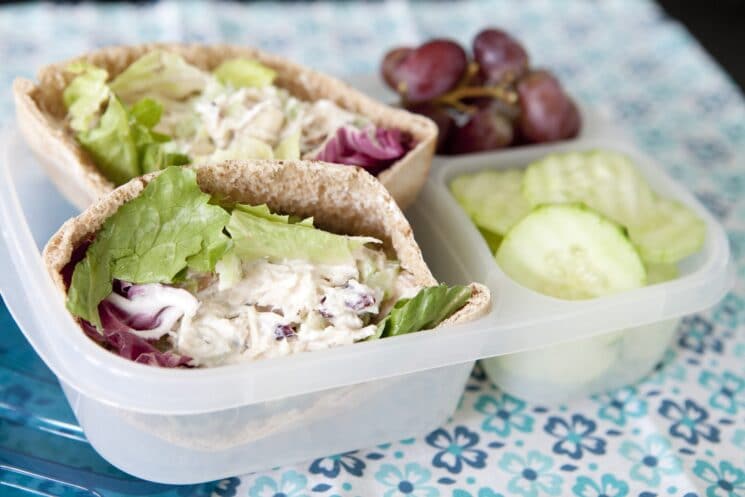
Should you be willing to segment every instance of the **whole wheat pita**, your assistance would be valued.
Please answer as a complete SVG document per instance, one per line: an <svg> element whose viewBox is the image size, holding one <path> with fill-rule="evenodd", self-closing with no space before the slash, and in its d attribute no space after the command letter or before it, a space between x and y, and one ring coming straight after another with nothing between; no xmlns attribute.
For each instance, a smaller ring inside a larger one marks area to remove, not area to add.
<svg viewBox="0 0 745 497"><path fill-rule="evenodd" d="M169 44L145 44L104 48L71 60L46 66L38 73L38 83L22 78L16 79L13 86L18 125L29 146L62 193L75 205L82 209L114 189L114 185L101 174L92 159L78 143L66 122L67 111L62 100L63 91L74 76L64 69L74 60L84 60L107 70L112 79L142 55L156 49L179 53L187 62L210 72L224 61L238 57L254 59L276 71L276 85L286 89L293 95L304 100L328 99L345 109L368 118L378 126L396 128L407 133L414 139L415 145L406 155L377 176L403 209L411 204L424 183L430 167L437 135L436 125L427 118L387 106L364 95L339 80L273 55L252 48L229 45Z"/></svg>
<svg viewBox="0 0 745 497"><path fill-rule="evenodd" d="M197 171L197 182L204 192L248 204L267 204L272 211L304 217L313 217L317 227L340 234L370 236L380 239L389 253L398 260L402 271L409 273L416 285L429 286L438 284L426 265L408 222L388 191L370 175L359 169L315 161L279 161L251 160L247 161L229 161L219 164L200 167ZM94 237L105 221L127 202L137 197L158 172L132 180L102 197L78 216L67 221L50 239L43 252L43 260L62 297L67 293L61 272L71 259L74 249ZM441 324L451 324L476 319L488 312L490 305L489 289L479 284L471 283L471 299L466 305Z"/></svg>

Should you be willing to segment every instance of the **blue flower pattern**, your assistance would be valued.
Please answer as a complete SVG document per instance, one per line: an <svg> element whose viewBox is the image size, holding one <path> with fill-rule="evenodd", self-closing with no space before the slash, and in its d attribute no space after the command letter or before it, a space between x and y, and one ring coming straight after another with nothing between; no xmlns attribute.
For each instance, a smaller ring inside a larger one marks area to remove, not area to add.
<svg viewBox="0 0 745 497"><path fill-rule="evenodd" d="M594 400L600 403L600 407L598 410L598 417L612 422L619 426L625 426L627 422L633 418L639 418L645 416L647 412L647 402L639 396L636 387L628 386L608 394L594 396Z"/></svg>
<svg viewBox="0 0 745 497"><path fill-rule="evenodd" d="M557 496L562 494L563 477L551 471L553 466L552 458L533 450L522 456L516 453L505 453L498 464L501 469L512 476L507 485L507 489L514 494L524 497Z"/></svg>
<svg viewBox="0 0 745 497"><path fill-rule="evenodd" d="M386 491L383 493L383 497L437 497L440 495L438 489L430 484L431 474L430 470L423 467L415 463L409 463L402 467L390 464L384 464L375 475L375 479L385 487L387 487Z"/></svg>
<svg viewBox="0 0 745 497"><path fill-rule="evenodd" d="M240 478L229 478L220 481L216 483L212 489L212 495L216 497L236 497L236 490L240 483Z"/></svg>
<svg viewBox="0 0 745 497"><path fill-rule="evenodd" d="M628 484L624 481L616 479L612 474L604 474L599 481L594 480L586 476L579 476L575 484L572 488L574 495L578 497L626 497L628 494Z"/></svg>
<svg viewBox="0 0 745 497"><path fill-rule="evenodd" d="M658 10L645 0L608 0L577 8L571 3L554 8L551 2L522 3L518 9L505 0L486 0L482 3L460 2L456 10L446 4L389 3L294 6L293 17L275 5L209 7L202 2L168 3L156 7L116 8L122 20L101 31L99 19L110 17L109 7L86 6L40 14L47 6L2 7L0 21L9 31L0 48L6 56L0 74L5 82L53 60L62 60L92 45L127 43L166 36L162 15L145 15L162 8L180 20L177 36L190 41L221 40L264 47L339 75L377 71L377 55L389 46L412 43L414 38L450 34L465 42L484 22L484 11L500 12L498 22L529 42L532 54L553 69L578 99L614 119L644 149L686 185L727 228L738 280L733 291L712 310L684 318L674 342L657 369L639 384L561 406L534 405L493 388L481 373L472 377L453 421L416 439L324 457L294 466L214 482L149 492L166 497L348 497L383 496L450 497L635 496L745 497L745 442L743 388L745 373L745 190L745 122L741 94L706 62L685 32L662 20ZM21 451L27 442L20 433L45 422L44 416L60 422L77 447L75 421L52 374L41 364L0 303L0 396L6 417L0 421L0 447ZM3 471L0 479L41 492L67 495L75 490L64 484ZM64 463L122 477L93 453L81 456L62 445L56 451ZM13 105L7 95L0 96L0 115L9 120ZM14 368L20 364L39 383L19 381ZM334 57L329 49L344 46L344 57ZM287 20L278 34L276 17ZM632 40L621 47L614 41L620 38ZM577 50L565 50L567 39ZM628 79L642 84L617 84Z"/></svg>
<svg viewBox="0 0 745 497"><path fill-rule="evenodd" d="M479 397L473 409L486 416L481 425L481 429L486 432L492 432L502 437L508 437L512 430L523 432L530 432L533 427L533 418L525 412L526 402L505 393L497 397L489 395L483 395Z"/></svg>
<svg viewBox="0 0 745 497"><path fill-rule="evenodd" d="M721 410L730 415L734 415L745 410L745 378L739 376L729 371L725 371L721 376L706 370L701 372L699 379L700 384L712 393L709 399L709 406L715 409Z"/></svg>
<svg viewBox="0 0 745 497"><path fill-rule="evenodd" d="M460 473L465 464L473 468L485 468L487 453L476 448L479 440L479 435L462 426L457 426L452 434L442 428L436 430L428 435L425 439L428 444L441 450L435 455L432 461L433 466L443 468L452 473Z"/></svg>
<svg viewBox="0 0 745 497"><path fill-rule="evenodd" d="M487 487L482 487L476 492L472 493L462 489L457 489L453 491L452 497L504 497L504 494L498 493L492 489Z"/></svg>
<svg viewBox="0 0 745 497"><path fill-rule="evenodd" d="M317 459L312 462L309 468L310 473L323 475L329 478L335 478L343 471L353 476L361 476L366 465L364 461L355 455L357 451L353 451L324 458Z"/></svg>
<svg viewBox="0 0 745 497"><path fill-rule="evenodd" d="M711 442L719 442L719 428L708 422L709 415L707 411L691 399L686 399L681 405L671 400L665 399L660 406L659 413L665 418L673 422L669 428L669 434L674 437L682 439L690 444L694 445L698 444L700 440L707 440Z"/></svg>
<svg viewBox="0 0 745 497"><path fill-rule="evenodd" d="M680 459L673 450L671 442L663 436L656 434L648 435L643 444L627 440L621 444L619 451L622 456L633 463L629 474L632 479L641 482L650 487L657 487L665 476L678 474L682 472L682 465Z"/></svg>
<svg viewBox="0 0 745 497"><path fill-rule="evenodd" d="M575 414L568 420L558 417L550 417L544 428L547 433L559 439L553 446L552 449L556 454L564 454L574 459L580 459L585 451L594 454L604 454L606 442L600 437L592 435L596 429L596 423L580 414Z"/></svg>
<svg viewBox="0 0 745 497"><path fill-rule="evenodd" d="M283 472L280 478L276 479L269 476L262 476L258 478L248 491L249 497L309 497L306 488L308 480L306 476L293 470Z"/></svg>
<svg viewBox="0 0 745 497"><path fill-rule="evenodd" d="M682 328L678 342L681 347L689 350L697 354L704 354L707 350L713 352L722 353L723 349L723 343L720 338L715 335L714 331L714 327L712 323L699 316L684 319L681 328Z"/></svg>
<svg viewBox="0 0 745 497"><path fill-rule="evenodd" d="M734 328L745 323L745 299L741 298L737 294L729 293L716 307L712 313L713 321L723 326L729 328Z"/></svg>
<svg viewBox="0 0 745 497"><path fill-rule="evenodd" d="M698 460L693 468L693 473L700 479L707 483L706 492L706 497L741 497L745 496L745 471L741 468L735 466L728 461L722 461L716 466L704 460Z"/></svg>

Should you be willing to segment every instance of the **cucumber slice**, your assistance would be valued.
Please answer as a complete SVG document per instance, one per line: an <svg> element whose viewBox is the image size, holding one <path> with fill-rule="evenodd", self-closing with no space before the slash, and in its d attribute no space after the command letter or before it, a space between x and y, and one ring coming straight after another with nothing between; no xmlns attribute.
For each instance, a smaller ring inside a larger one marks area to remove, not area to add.
<svg viewBox="0 0 745 497"><path fill-rule="evenodd" d="M595 212L582 206L566 204L555 204L537 208L517 224L508 232L495 256L499 265L514 280L538 292L558 298L574 300L592 298L644 286L646 282L646 273L640 257L620 226Z"/></svg>
<svg viewBox="0 0 745 497"><path fill-rule="evenodd" d="M648 263L675 263L701 249L705 236L705 224L690 210L678 202L658 198L627 157L612 151L597 150L550 155L529 165L523 181L523 195L532 206L550 203L582 203L626 227L643 260Z"/></svg>
<svg viewBox="0 0 745 497"><path fill-rule="evenodd" d="M583 203L589 207L596 210L608 218L625 226L629 226L641 219L648 217L655 203L655 195L645 180L636 170L629 158L616 152L600 150L549 155L529 165L525 173L523 184L523 192L526 199L534 206L551 203Z"/></svg>
<svg viewBox="0 0 745 497"><path fill-rule="evenodd" d="M506 171L486 170L473 174L461 175L451 182L450 188L453 195L477 226L499 235L503 235L518 221L530 211L530 206L521 193L523 171L516 169L504 170Z"/></svg>
<svg viewBox="0 0 745 497"><path fill-rule="evenodd" d="M676 279L679 275L678 267L674 264L645 264L647 275L647 283L650 285L664 282Z"/></svg>
<svg viewBox="0 0 745 497"><path fill-rule="evenodd" d="M637 223L628 226L629 235L639 251L642 258L645 262L658 264L675 263L700 250L705 240L706 227L703 221L686 207L675 201L660 198L656 203L655 208Z"/></svg>
<svg viewBox="0 0 745 497"><path fill-rule="evenodd" d="M573 387L578 387L593 382L614 367L620 355L624 330L593 337L551 346L540 349L510 354L481 360L482 367L498 386L509 384L522 387L527 387L529 391L534 391L540 385L546 385L563 390Z"/></svg>

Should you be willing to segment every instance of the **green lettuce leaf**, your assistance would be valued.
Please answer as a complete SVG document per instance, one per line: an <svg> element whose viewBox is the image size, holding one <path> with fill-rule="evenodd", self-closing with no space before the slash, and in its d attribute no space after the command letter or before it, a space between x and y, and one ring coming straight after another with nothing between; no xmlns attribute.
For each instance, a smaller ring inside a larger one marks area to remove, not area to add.
<svg viewBox="0 0 745 497"><path fill-rule="evenodd" d="M261 88L272 84L276 76L276 72L258 61L240 58L225 60L224 62L214 70L214 75L221 83L233 86L234 88L249 87Z"/></svg>
<svg viewBox="0 0 745 497"><path fill-rule="evenodd" d="M160 170L170 166L179 166L189 164L190 160L189 156L184 154L166 152L164 148L158 143L145 144L141 149L141 168L143 174Z"/></svg>
<svg viewBox="0 0 745 497"><path fill-rule="evenodd" d="M120 185L141 174L137 148L135 144L135 138L129 124L129 116L121 101L113 93L109 98L108 104L96 127L86 131L79 132L76 137L84 149L89 153L104 176L116 184Z"/></svg>
<svg viewBox="0 0 745 497"><path fill-rule="evenodd" d="M243 275L240 258L232 251L229 251L216 263L215 270L218 276L218 289L223 290L232 287L240 281Z"/></svg>
<svg viewBox="0 0 745 497"><path fill-rule="evenodd" d="M160 144L170 141L170 137L153 131L152 128L157 125L161 118L163 109L162 105L150 98L144 98L132 106L129 110L130 124L132 134L138 153L138 162L140 166L140 174L156 171L172 165L182 165L188 163L188 157L182 154L167 153Z"/></svg>
<svg viewBox="0 0 745 497"><path fill-rule="evenodd" d="M302 218L298 216L291 215L290 217L289 215L289 222L293 224L298 224L309 227L314 227L314 218L312 217Z"/></svg>
<svg viewBox="0 0 745 497"><path fill-rule="evenodd" d="M106 83L108 72L84 61L80 61L69 65L66 70L77 75L67 86L63 92L63 101L70 117L70 125L72 129L78 132L89 130L98 117L101 106L110 98L110 90Z"/></svg>
<svg viewBox="0 0 745 497"><path fill-rule="evenodd" d="M371 271L369 267L363 267L363 271L361 271L361 282L365 285L383 290L384 294L384 298L388 298L392 295L397 277L400 269L398 261L385 261L382 268L374 267Z"/></svg>
<svg viewBox="0 0 745 497"><path fill-rule="evenodd" d="M275 214L269 210L269 206L265 204L256 205L240 204L236 204L232 207L238 210L269 221L273 221L276 223L290 224L290 216L284 216L280 214Z"/></svg>
<svg viewBox="0 0 745 497"><path fill-rule="evenodd" d="M266 204L253 205L230 202L226 199L217 199L219 204L230 210L237 210L271 222L283 224L292 224L296 223L313 228L312 218L308 218L302 219L295 216L283 215L272 213ZM233 286L242 278L241 260L234 250L228 250L215 266L215 270L219 278L219 289L225 289ZM216 200L213 195L213 202Z"/></svg>
<svg viewBox="0 0 745 497"><path fill-rule="evenodd" d="M171 52L160 50L154 50L145 54L130 65L110 83L110 87L124 102L132 103L146 96L157 97L161 100L180 100L202 91L208 80L208 74L200 69L188 63L179 55Z"/></svg>
<svg viewBox="0 0 745 497"><path fill-rule="evenodd" d="M229 249L229 241L222 231L231 216L223 208L208 203L210 196L199 189L194 170L171 166L151 182L138 197L125 204L106 221L87 251L84 259L76 265L68 293L67 306L71 313L100 327L98 304L111 293L113 278L135 283L171 283L187 267L202 271L213 271L216 261Z"/></svg>
<svg viewBox="0 0 745 497"><path fill-rule="evenodd" d="M235 254L243 260L252 260L265 257L271 260L294 259L305 260L315 263L354 263L354 251L368 243L380 243L377 239L366 237L352 237L330 233L302 223L287 224L250 213L239 208L233 210L227 229L233 241Z"/></svg>
<svg viewBox="0 0 745 497"><path fill-rule="evenodd" d="M267 205L268 204L252 205L236 203L231 206L231 209L235 209L275 222L287 224L298 224L314 228L313 217L304 218L293 215L281 215L271 212Z"/></svg>
<svg viewBox="0 0 745 497"><path fill-rule="evenodd" d="M201 250L197 253L187 258L188 267L196 271L205 272L209 272L214 269L218 261L222 259L232 246L232 240L222 231L215 231L205 235Z"/></svg>
<svg viewBox="0 0 745 497"><path fill-rule="evenodd" d="M129 111L132 118L138 124L149 130L158 124L162 116L163 108L158 102L151 98L143 98L132 106Z"/></svg>
<svg viewBox="0 0 745 497"><path fill-rule="evenodd" d="M231 143L228 148L222 149L218 149L209 156L209 162L220 162L228 160L243 159L274 159L274 153L272 147L267 143L261 140L251 137L245 137L238 139L234 139Z"/></svg>
<svg viewBox="0 0 745 497"><path fill-rule="evenodd" d="M397 302L389 314L378 324L377 333L371 338L382 338L410 333L433 328L466 304L471 295L471 288L459 285L451 287L442 284L437 286L422 289L417 295L410 299L402 299Z"/></svg>
<svg viewBox="0 0 745 497"><path fill-rule="evenodd" d="M161 145L171 139L167 136L151 130L158 122L162 114L162 106L153 99L147 98L140 100L127 111L121 101L112 94L107 107L96 128L78 133L78 140L85 150L89 152L102 173L110 180L118 185L142 174L159 170L172 165L183 165L189 162L189 157L183 154L166 152Z"/></svg>

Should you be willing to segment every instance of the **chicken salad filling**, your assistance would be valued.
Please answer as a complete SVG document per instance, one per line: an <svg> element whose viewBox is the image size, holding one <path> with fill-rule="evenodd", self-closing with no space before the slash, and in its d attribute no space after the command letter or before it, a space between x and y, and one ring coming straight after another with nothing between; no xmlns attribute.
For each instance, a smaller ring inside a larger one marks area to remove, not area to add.
<svg viewBox="0 0 745 497"><path fill-rule="evenodd" d="M275 84L276 72L254 60L238 58L225 61L211 73L190 64L177 54L162 50L154 50L143 55L112 80L106 70L82 61L71 64L66 70L75 76L64 90L63 100L67 110L67 120L81 146L89 153L102 173L117 185L137 176L173 165L200 164L230 159L315 159L359 166L376 175L405 155L413 145L411 137L397 129L376 126L370 119L342 108L332 100L305 101L294 96L287 90Z"/></svg>
<svg viewBox="0 0 745 497"><path fill-rule="evenodd" d="M209 367L314 351L433 328L470 300L470 287L422 286L387 253L380 240L370 237L341 235L316 228L312 218L303 219L273 212L265 205L227 204L199 190L193 170L171 166L149 183L140 196L123 205L102 227L91 242L63 272L68 275L67 306L89 336L108 349L132 361L166 367Z"/></svg>

